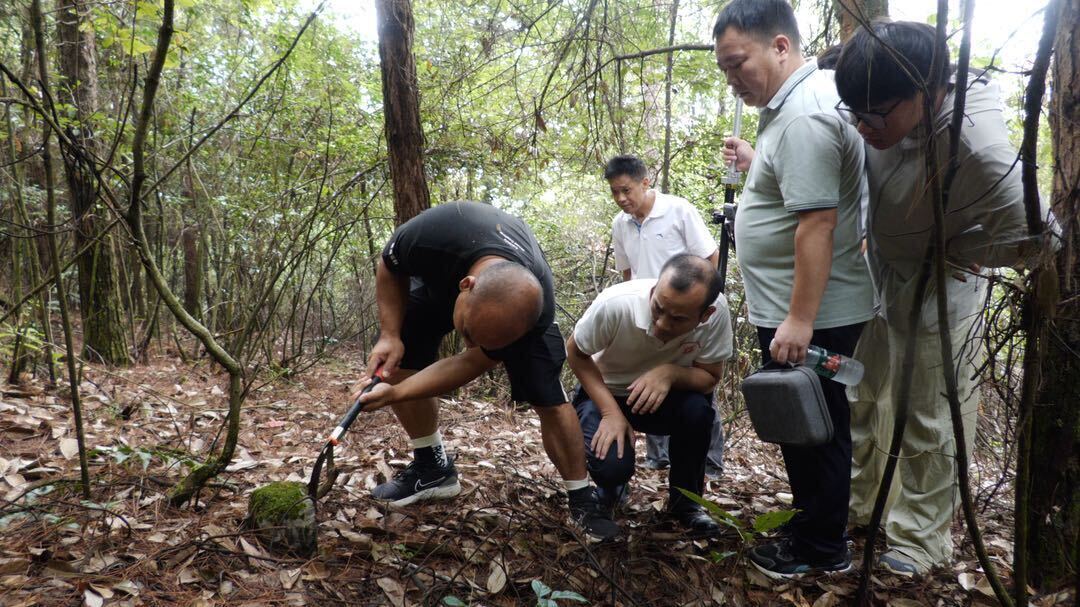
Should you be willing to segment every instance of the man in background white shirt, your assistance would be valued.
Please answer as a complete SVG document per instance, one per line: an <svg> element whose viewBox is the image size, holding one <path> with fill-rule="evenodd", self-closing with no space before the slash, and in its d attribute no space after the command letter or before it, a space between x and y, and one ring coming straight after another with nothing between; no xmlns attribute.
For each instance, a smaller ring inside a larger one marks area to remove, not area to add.
<svg viewBox="0 0 1080 607"><path fill-rule="evenodd" d="M658 277L660 269L673 256L684 253L706 258L716 269L720 251L697 209L685 199L652 189L644 162L631 154L612 157L605 167L604 177L609 183L613 199L623 211L613 218L612 237L616 267L625 281ZM721 417L717 415L714 419L710 446L706 463L706 476L717 479L722 471L724 441ZM669 465L669 436L647 434L646 439L646 452L645 467L652 469L662 469Z"/></svg>

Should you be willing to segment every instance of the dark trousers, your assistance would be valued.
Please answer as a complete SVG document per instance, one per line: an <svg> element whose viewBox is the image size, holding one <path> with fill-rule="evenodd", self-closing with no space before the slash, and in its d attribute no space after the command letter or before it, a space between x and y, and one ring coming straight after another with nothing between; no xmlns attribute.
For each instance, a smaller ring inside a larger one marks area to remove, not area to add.
<svg viewBox="0 0 1080 607"><path fill-rule="evenodd" d="M723 469L723 459L725 444L722 419L719 413L715 416L711 434L711 439L706 461L707 469L711 468L718 473ZM667 464L670 458L668 452L669 436L646 434L646 459Z"/></svg>
<svg viewBox="0 0 1080 607"><path fill-rule="evenodd" d="M846 532L849 498L852 448L850 429L850 411L844 385L818 376L834 427L834 439L829 443L813 447L781 446L793 497L793 507L799 511L788 525L795 549L800 556L810 559L830 558L846 551ZM847 356L852 355L864 323L814 331L811 343L831 351ZM777 329L757 327L763 365L771 361L769 345Z"/></svg>
<svg viewBox="0 0 1080 607"><path fill-rule="evenodd" d="M673 390L654 413L646 414L634 414L626 403L627 397L614 397L624 416L635 431L658 435L670 436L669 508L691 503L676 489L682 488L701 496L704 486L704 469L715 413L710 394ZM624 444L623 457L618 457L616 444L611 445L604 460L597 459L591 448L591 442L601 420L601 412L580 385L575 392L573 402L582 428L590 476L597 485L606 489L613 489L628 482L634 472L635 457L633 439Z"/></svg>

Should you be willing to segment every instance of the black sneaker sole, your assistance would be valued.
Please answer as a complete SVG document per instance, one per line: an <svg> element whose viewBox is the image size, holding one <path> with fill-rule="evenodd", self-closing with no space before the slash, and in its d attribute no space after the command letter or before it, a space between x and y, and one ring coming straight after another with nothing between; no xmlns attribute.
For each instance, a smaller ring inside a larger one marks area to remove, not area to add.
<svg viewBox="0 0 1080 607"><path fill-rule="evenodd" d="M587 529L571 516L568 516L568 525L582 534L585 539L587 544L600 544L611 543L619 541L623 536L621 532L613 536L607 537L594 534Z"/></svg>
<svg viewBox="0 0 1080 607"><path fill-rule="evenodd" d="M753 566L759 571L768 577L775 580L790 580L799 579L808 575L819 575L823 574L827 575L842 574L855 570L853 566L849 561L844 566L832 569L825 567L813 567L805 571L790 574L774 571L766 568L751 559L748 559Z"/></svg>

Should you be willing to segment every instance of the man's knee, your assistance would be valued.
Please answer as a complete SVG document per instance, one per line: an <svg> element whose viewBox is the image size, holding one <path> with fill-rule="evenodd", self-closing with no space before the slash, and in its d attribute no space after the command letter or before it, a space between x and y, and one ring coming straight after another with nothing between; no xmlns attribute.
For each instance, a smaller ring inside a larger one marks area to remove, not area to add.
<svg viewBox="0 0 1080 607"><path fill-rule="evenodd" d="M694 392L687 392L674 395L679 398L682 411L683 424L689 428L700 428L706 433L711 433L712 426L716 415L715 409L710 398L705 394Z"/></svg>
<svg viewBox="0 0 1080 607"><path fill-rule="evenodd" d="M590 453L589 458L589 472L594 482L600 487L612 487L628 483L634 471L634 450L628 445L624 445L624 452L622 457L618 456L617 444L612 444L605 459L601 460L594 455Z"/></svg>

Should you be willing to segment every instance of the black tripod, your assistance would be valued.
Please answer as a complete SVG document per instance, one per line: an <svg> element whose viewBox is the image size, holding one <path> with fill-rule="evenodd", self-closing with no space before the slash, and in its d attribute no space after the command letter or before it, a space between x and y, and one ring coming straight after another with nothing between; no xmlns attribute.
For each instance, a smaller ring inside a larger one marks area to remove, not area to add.
<svg viewBox="0 0 1080 607"><path fill-rule="evenodd" d="M735 245L734 230L737 207L735 203L735 185L728 182L725 186L724 207L712 210L712 224L720 226L719 259L719 265L718 270L723 280L720 292L725 292L729 250L735 251Z"/></svg>
<svg viewBox="0 0 1080 607"><path fill-rule="evenodd" d="M718 269L722 278L722 293L726 285L726 281L729 251L729 246L732 251L736 250L734 234L737 208L735 202L735 190L740 181L740 175L736 167L736 161L732 161L721 180L724 185L724 204L722 209L713 209L712 214L712 224L720 226L721 234L719 246L719 265ZM736 138L740 137L743 105L742 99L736 97L733 128L733 136Z"/></svg>

